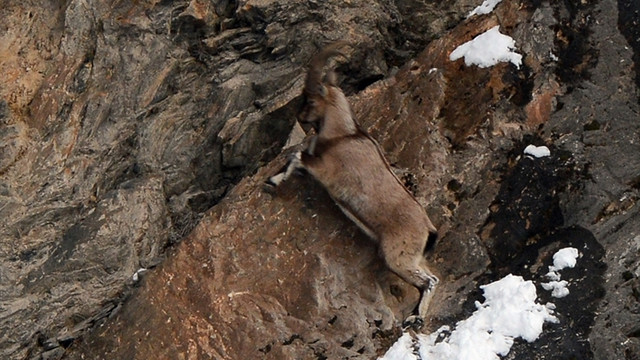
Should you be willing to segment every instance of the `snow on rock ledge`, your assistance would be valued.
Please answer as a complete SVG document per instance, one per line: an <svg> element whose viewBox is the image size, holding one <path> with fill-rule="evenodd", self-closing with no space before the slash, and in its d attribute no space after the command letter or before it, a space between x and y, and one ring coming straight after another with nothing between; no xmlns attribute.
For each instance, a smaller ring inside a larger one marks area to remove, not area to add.
<svg viewBox="0 0 640 360"><path fill-rule="evenodd" d="M537 158L545 157L550 156L550 151L548 147L544 146L542 146L528 145L524 150L524 154L526 155L530 155Z"/></svg>
<svg viewBox="0 0 640 360"><path fill-rule="evenodd" d="M481 286L484 292L485 302L481 304L476 302L477 310L468 318L457 323L455 329L450 332L449 326L443 326L437 331L429 335L418 334L416 339L406 332L380 360L401 359L416 359L415 351L417 347L421 359L461 359L492 360L509 353L515 338L522 338L529 342L533 342L541 335L544 322L559 322L553 314L554 304L543 305L536 302L537 295L535 286L532 281L525 281L522 277L509 274L503 278L490 284Z"/></svg>
<svg viewBox="0 0 640 360"><path fill-rule="evenodd" d="M457 47L450 55L449 60L454 61L464 57L466 66L476 65L482 68L485 68L493 66L500 62L512 62L518 69L522 62L522 55L515 52L515 41L510 37L499 32L499 26L495 26L489 30L477 36L472 40L465 43Z"/></svg>
<svg viewBox="0 0 640 360"><path fill-rule="evenodd" d="M480 15L487 14L493 11L494 9L502 0L485 0L482 4L477 7L467 15L467 19L475 15Z"/></svg>
<svg viewBox="0 0 640 360"><path fill-rule="evenodd" d="M550 279L550 282L541 284L544 289L552 292L552 297L561 298L569 295L568 282L565 280L561 280L559 271L566 268L572 268L576 265L577 259L579 256L579 252L576 248L570 247L559 250L553 257L553 265L549 267L549 273L545 276Z"/></svg>

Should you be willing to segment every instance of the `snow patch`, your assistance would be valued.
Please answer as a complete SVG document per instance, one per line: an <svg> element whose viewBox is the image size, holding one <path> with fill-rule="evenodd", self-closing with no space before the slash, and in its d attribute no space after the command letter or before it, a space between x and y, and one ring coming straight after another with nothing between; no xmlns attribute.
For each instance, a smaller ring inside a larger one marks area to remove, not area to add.
<svg viewBox="0 0 640 360"><path fill-rule="evenodd" d="M476 302L477 310L468 318L457 323L455 329L450 332L448 325L429 335L419 334L414 338L406 332L380 360L401 359L416 359L414 352L417 345L421 359L459 359L496 360L508 353L515 339L519 337L529 342L536 340L541 333L544 322L559 322L553 314L554 304L543 305L536 303L536 288L532 281L526 281L520 276L509 275L488 285L481 286L485 299L484 303Z"/></svg>
<svg viewBox="0 0 640 360"><path fill-rule="evenodd" d="M559 250L554 254L553 259L553 271L558 271L568 267L571 268L575 267L579 253L578 249L572 247L568 247Z"/></svg>
<svg viewBox="0 0 640 360"><path fill-rule="evenodd" d="M475 37L474 39L459 46L450 54L450 61L456 61L464 56L466 66L476 65L482 68L489 67L495 65L499 62L512 62L518 69L522 62L522 55L515 52L515 41L510 37L499 32L499 26L495 26L489 30Z"/></svg>
<svg viewBox="0 0 640 360"><path fill-rule="evenodd" d="M494 9L502 0L485 0L481 5L477 7L467 15L467 19L475 15L478 15L487 14L493 11Z"/></svg>
<svg viewBox="0 0 640 360"><path fill-rule="evenodd" d="M545 157L550 156L550 151L547 146L542 146L528 145L524 150L524 154L526 155L530 155L537 158Z"/></svg>
<svg viewBox="0 0 640 360"><path fill-rule="evenodd" d="M383 358L379 359L390 360L418 360L418 357L413 353L414 349L414 338L406 331L393 345L385 354Z"/></svg>
<svg viewBox="0 0 640 360"><path fill-rule="evenodd" d="M552 297L561 298L566 296L570 293L567 287L569 283L565 280L561 280L559 271L568 267L572 268L576 265L579 254L578 249L571 247L567 247L556 252L553 257L553 265L549 267L549 271L545 276L552 281L541 284L544 289L548 291L552 291Z"/></svg>
<svg viewBox="0 0 640 360"><path fill-rule="evenodd" d="M569 283L565 280L560 280L562 281L551 281L547 283L543 283L541 284L544 289L548 291L552 291L551 295L554 297L559 298L565 297L565 296L569 295L569 291L567 287Z"/></svg>

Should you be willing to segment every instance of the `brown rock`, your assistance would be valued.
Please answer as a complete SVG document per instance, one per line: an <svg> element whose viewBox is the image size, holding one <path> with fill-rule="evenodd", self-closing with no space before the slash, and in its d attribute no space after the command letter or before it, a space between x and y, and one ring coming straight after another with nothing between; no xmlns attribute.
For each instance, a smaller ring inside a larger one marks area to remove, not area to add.
<svg viewBox="0 0 640 360"><path fill-rule="evenodd" d="M529 128L534 129L548 122L552 112L555 110L555 106L556 96L559 95L559 85L554 81L547 84L543 84L540 88L534 91L533 98L527 105L525 109L527 116L526 122Z"/></svg>
<svg viewBox="0 0 640 360"><path fill-rule="evenodd" d="M536 280L543 276L554 250L567 245L582 249L577 268L565 276L572 281L571 296L559 301L539 292L540 300L556 302L560 324L547 326L538 342L515 344L508 359L543 358L633 358L640 347L637 328L638 246L638 91L634 79L635 24L626 15L634 6L626 0L617 3L628 12L619 14L614 1L562 3L502 2L492 14L461 20L477 3L459 1L430 5L423 2L201 1L153 2L72 1L59 5L25 2L0 9L3 26L0 68L7 77L0 88L0 295L0 355L4 358L274 358L372 358L383 353L400 334L398 324L417 302L418 292L385 269L372 243L344 218L319 186L306 177L294 177L273 195L262 191L262 181L283 165L290 149L279 153L289 137L298 107L305 63L321 44L343 38L357 45L337 69L358 119L380 143L397 172L425 206L442 237L428 257L442 278L425 331L456 322L475 309L479 286L511 272ZM496 25L513 37L524 60L520 70L508 63L482 69L447 59L455 47ZM553 156L539 160L521 156L527 144L548 145ZM615 28L618 16L625 29Z"/></svg>
<svg viewBox="0 0 640 360"><path fill-rule="evenodd" d="M326 41L346 37L363 45L351 57L355 74L345 86L355 91L388 74L387 57L400 64L413 54L405 48L397 51L394 38L404 30L387 30L401 21L391 3L338 3L323 7L306 1L261 1L239 4L233 1L125 2L108 3L94 0L59 3L24 2L1 7L2 36L0 67L5 78L0 89L0 209L0 248L1 358L35 357L47 350L47 357L56 356L55 346L67 347L81 332L109 314L130 290L132 274L142 267L155 266L165 254L166 249L190 232L206 210L219 201L234 184L279 153L289 134L300 99L302 71L311 54Z"/></svg>

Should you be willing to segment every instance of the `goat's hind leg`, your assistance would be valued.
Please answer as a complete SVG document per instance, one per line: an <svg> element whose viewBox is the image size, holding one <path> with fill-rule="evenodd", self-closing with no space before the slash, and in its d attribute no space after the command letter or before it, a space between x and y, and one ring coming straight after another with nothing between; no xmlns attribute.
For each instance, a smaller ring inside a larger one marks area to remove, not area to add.
<svg viewBox="0 0 640 360"><path fill-rule="evenodd" d="M416 308L417 316L420 319L424 319L425 317L434 294L437 283L438 285L439 279L432 275L429 280L429 284L421 290L421 297L419 302Z"/></svg>
<svg viewBox="0 0 640 360"><path fill-rule="evenodd" d="M424 324L424 320L431 301L434 295L435 288L438 281L437 277L434 277L434 281L430 281L429 285L425 288L421 290L421 296L419 302L414 310L414 314L408 317L403 321L402 326L405 329L410 327L417 329L421 328Z"/></svg>
<svg viewBox="0 0 640 360"><path fill-rule="evenodd" d="M424 319L434 294L435 288L439 280L429 269L425 258L420 257L419 261L409 261L412 259L403 259L410 260L405 262L400 259L395 263L403 265L397 266L390 266L391 270L408 282L414 286L421 292L421 296L412 316L410 316L402 323L404 329L409 327L418 328L423 327Z"/></svg>

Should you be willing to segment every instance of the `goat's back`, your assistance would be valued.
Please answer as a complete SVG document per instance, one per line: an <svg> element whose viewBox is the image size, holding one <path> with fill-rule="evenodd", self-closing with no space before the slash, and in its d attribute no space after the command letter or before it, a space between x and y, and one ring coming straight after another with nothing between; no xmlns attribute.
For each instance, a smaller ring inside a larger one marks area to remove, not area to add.
<svg viewBox="0 0 640 360"><path fill-rule="evenodd" d="M436 231L423 208L405 188L392 171L375 142L365 134L360 133L327 142L319 142L316 149L316 156L306 158L307 169L327 190L329 194L350 218L368 228L375 240L396 238L408 241L426 242L429 232Z"/></svg>

